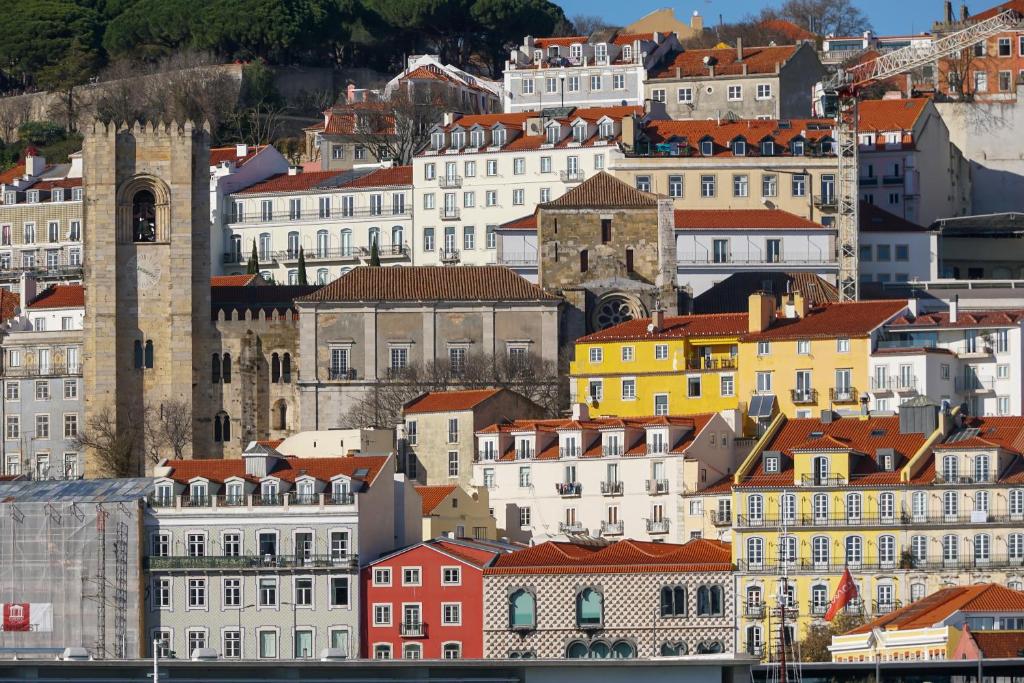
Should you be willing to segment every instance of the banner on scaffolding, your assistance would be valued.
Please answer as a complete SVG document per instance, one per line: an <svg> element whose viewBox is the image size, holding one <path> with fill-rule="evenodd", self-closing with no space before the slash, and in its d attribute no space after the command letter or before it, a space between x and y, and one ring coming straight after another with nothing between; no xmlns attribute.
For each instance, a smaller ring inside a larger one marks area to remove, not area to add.
<svg viewBox="0 0 1024 683"><path fill-rule="evenodd" d="M52 603L0 603L0 613L2 613L2 620L0 620L0 632L52 632L53 628L52 621Z"/></svg>

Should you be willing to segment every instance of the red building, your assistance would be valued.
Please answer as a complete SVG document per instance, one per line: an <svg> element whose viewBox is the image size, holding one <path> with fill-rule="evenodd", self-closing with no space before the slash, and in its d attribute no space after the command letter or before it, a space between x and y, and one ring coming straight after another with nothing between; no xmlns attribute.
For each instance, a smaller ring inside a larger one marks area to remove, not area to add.
<svg viewBox="0 0 1024 683"><path fill-rule="evenodd" d="M365 658L399 659L483 658L483 568L490 566L499 555L519 549L520 547L493 541L447 538L437 538L411 546L380 558L362 569L361 655Z"/></svg>
<svg viewBox="0 0 1024 683"><path fill-rule="evenodd" d="M939 60L938 89L951 97L969 96L980 102L1015 102L1017 98L1017 84L1024 82L1024 30L1018 27L991 37L958 54ZM1024 15L1024 0L1008 0L976 14L954 21L949 2L947 6L945 21L935 24L936 35L942 35L991 18L1004 11L1012 9Z"/></svg>

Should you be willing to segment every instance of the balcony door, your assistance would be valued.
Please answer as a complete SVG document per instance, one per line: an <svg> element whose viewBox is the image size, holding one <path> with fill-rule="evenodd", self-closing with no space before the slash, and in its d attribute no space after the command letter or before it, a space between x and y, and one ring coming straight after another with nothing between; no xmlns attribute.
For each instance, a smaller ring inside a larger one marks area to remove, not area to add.
<svg viewBox="0 0 1024 683"><path fill-rule="evenodd" d="M796 388L799 401L800 400L805 400L809 397L812 386L812 374L810 370L798 370L796 373Z"/></svg>

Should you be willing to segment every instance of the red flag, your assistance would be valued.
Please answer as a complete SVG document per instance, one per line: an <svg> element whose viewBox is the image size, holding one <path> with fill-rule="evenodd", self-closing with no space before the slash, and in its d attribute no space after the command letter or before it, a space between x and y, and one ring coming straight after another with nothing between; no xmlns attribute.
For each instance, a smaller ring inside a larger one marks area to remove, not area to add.
<svg viewBox="0 0 1024 683"><path fill-rule="evenodd" d="M858 592L857 587L847 567L841 578L836 592L824 617L825 621L830 621L849 603L858 597Z"/></svg>

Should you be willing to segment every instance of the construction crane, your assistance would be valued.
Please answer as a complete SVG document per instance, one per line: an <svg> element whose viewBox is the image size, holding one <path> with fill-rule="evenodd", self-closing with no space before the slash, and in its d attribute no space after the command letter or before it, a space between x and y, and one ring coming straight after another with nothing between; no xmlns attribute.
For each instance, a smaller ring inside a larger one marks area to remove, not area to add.
<svg viewBox="0 0 1024 683"><path fill-rule="evenodd" d="M1023 17L1014 10L1006 10L994 16L942 37L925 46L910 45L848 68L840 68L832 79L823 84L821 99L817 107L824 116L835 117L836 125L834 131L838 167L836 192L837 224L839 244L839 293L841 301L853 301L859 299L858 256L858 162L857 107L860 91L867 85L900 74L917 67L935 63L942 58L956 54L988 38L1016 27Z"/></svg>

